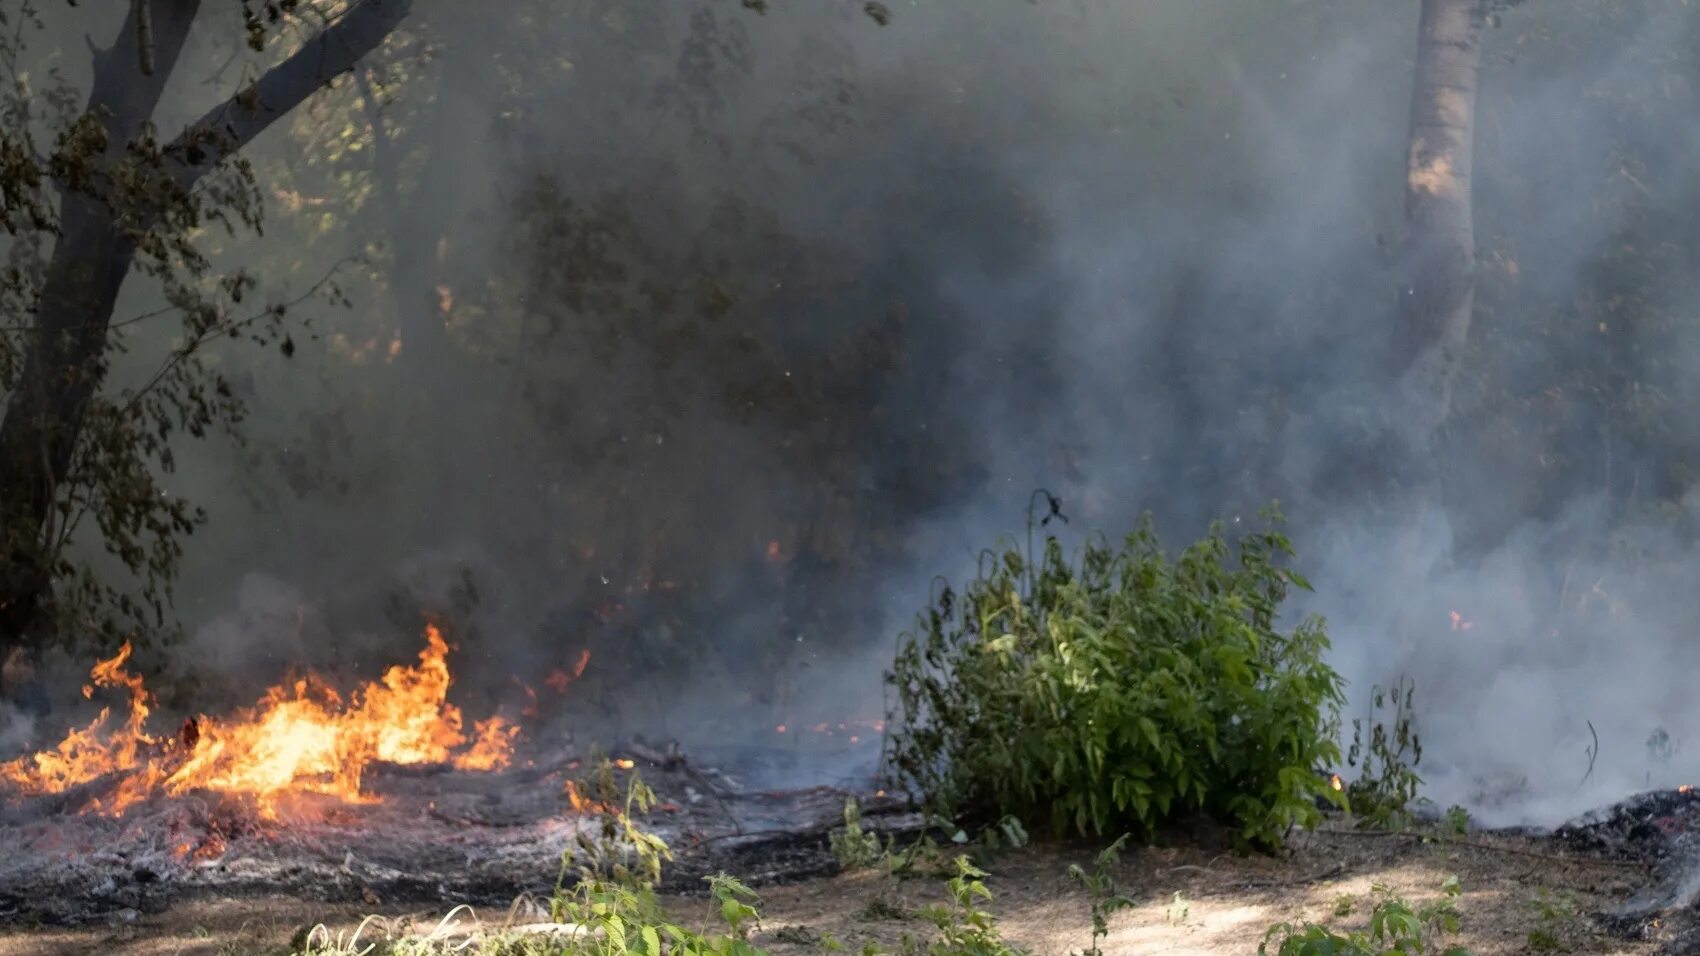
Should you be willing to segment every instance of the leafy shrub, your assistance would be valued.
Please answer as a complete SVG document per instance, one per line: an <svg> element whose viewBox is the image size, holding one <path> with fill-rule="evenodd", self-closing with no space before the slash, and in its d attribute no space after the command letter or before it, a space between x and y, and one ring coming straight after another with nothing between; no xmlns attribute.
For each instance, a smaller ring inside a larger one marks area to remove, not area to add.
<svg viewBox="0 0 1700 956"><path fill-rule="evenodd" d="M1445 935L1458 931L1460 920L1455 901L1462 890L1456 878L1451 876L1443 885L1441 900L1415 908L1381 884L1373 888L1376 904L1372 911L1369 931L1340 935L1323 926L1310 923L1298 928L1286 923L1270 926L1258 950L1259 956L1421 956L1471 956L1468 950L1455 946L1442 949ZM1336 902L1335 910L1338 915L1343 907Z"/></svg>
<svg viewBox="0 0 1700 956"><path fill-rule="evenodd" d="M1309 585L1282 564L1293 555L1272 508L1267 529L1241 537L1234 555L1219 526L1171 562L1161 549L1148 518L1117 547L1103 539L1091 539L1073 562L1051 534L1034 554L1031 519L1026 550L1012 544L983 556L978 575L959 598L947 587L902 640L888 682L896 694L885 758L895 785L921 796L930 811L945 818L995 819L1002 814L1101 837L1135 827L1148 834L1181 812L1202 811L1233 824L1243 845L1273 848L1292 825L1317 822L1316 796L1337 799L1316 768L1336 761L1341 678L1322 660L1328 644L1320 619L1307 619L1289 631L1277 627L1277 610L1291 588Z"/></svg>

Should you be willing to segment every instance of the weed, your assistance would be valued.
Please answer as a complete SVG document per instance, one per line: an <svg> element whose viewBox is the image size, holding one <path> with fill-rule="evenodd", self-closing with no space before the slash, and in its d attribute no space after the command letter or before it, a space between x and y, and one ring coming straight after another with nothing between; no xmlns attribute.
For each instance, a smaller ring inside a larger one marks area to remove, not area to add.
<svg viewBox="0 0 1700 956"><path fill-rule="evenodd" d="M1348 766L1361 767L1360 775L1345 789L1351 811L1373 826L1385 829L1404 829L1413 821L1410 811L1423 781L1417 770L1422 758L1422 747L1414 716L1414 682L1402 677L1389 689L1378 685L1372 688L1370 714L1353 722L1353 740L1347 755ZM1384 710L1390 710L1388 722L1377 715Z"/></svg>
<svg viewBox="0 0 1700 956"><path fill-rule="evenodd" d="M1166 921L1172 926L1178 926L1184 923L1190 911L1188 902L1182 891L1176 891L1173 895L1170 903L1165 912Z"/></svg>
<svg viewBox="0 0 1700 956"><path fill-rule="evenodd" d="M929 956L1028 956L1024 951L1003 941L992 913L978 908L981 901L990 902L994 897L983 881L988 874L974 866L966 855L955 857L955 874L946 882L952 904L929 906L921 914L933 923L939 935L923 949L913 937L905 936L900 950L901 956L918 956L923 952Z"/></svg>
<svg viewBox="0 0 1700 956"><path fill-rule="evenodd" d="M859 803L853 797L847 799L843 813L844 828L833 831L829 836L831 852L841 868L845 870L863 869L879 862L886 854L878 834L862 829Z"/></svg>
<svg viewBox="0 0 1700 956"><path fill-rule="evenodd" d="M1317 924L1307 924L1297 927L1285 922L1270 927L1258 949L1259 956L1425 956L1471 956L1467 950L1454 946L1442 949L1444 936L1457 932L1460 921L1455 901L1462 890L1455 876L1443 882L1441 899L1416 908L1382 885L1373 886L1372 891L1375 902L1368 931L1341 935ZM1336 915L1343 915L1338 899L1335 906Z"/></svg>
<svg viewBox="0 0 1700 956"><path fill-rule="evenodd" d="M1453 836L1462 837L1468 834L1471 820L1468 811L1460 806L1454 805L1449 807L1444 816L1445 829Z"/></svg>
<svg viewBox="0 0 1700 956"><path fill-rule="evenodd" d="M901 899L881 892L855 913L857 919L864 921L907 921L915 918L916 913L904 904Z"/></svg>
<svg viewBox="0 0 1700 956"><path fill-rule="evenodd" d="M1537 952L1556 952L1565 948L1562 939L1566 932L1573 928L1578 918L1574 899L1567 894L1554 894L1543 886L1529 903L1540 925L1527 934L1527 941L1530 949Z"/></svg>
<svg viewBox="0 0 1700 956"><path fill-rule="evenodd" d="M1288 632L1276 628L1277 611L1291 588L1309 585L1283 565L1293 552L1270 510L1270 529L1241 537L1235 553L1218 528L1172 561L1163 553L1147 519L1118 546L1094 537L1072 562L1052 535L1034 552L1030 517L1028 547L1009 545L983 557L979 573L960 597L947 587L903 638L888 680L896 699L884 758L896 785L923 798L929 811L942 819L997 819L1005 815L1099 836L1129 828L1148 833L1180 814L1201 811L1233 824L1242 847L1274 848L1294 824L1313 825L1319 818L1316 796L1339 799L1315 770L1339 759L1335 740L1341 680L1322 658L1328 644L1320 619L1307 619Z"/></svg>
<svg viewBox="0 0 1700 956"><path fill-rule="evenodd" d="M1340 894L1335 898L1332 910L1334 917L1343 919L1350 916L1355 909L1356 899L1350 894Z"/></svg>
<svg viewBox="0 0 1700 956"><path fill-rule="evenodd" d="M1134 906L1133 900L1121 894L1114 872L1122 850L1128 839L1126 834L1097 854L1093 871L1089 874L1078 865L1070 865L1068 875L1088 893L1091 903L1092 943L1080 956L1104 956L1099 943L1108 935L1108 918L1116 911Z"/></svg>
<svg viewBox="0 0 1700 956"><path fill-rule="evenodd" d="M943 877L952 870L951 859L931 836L922 836L906 846L898 847L893 840L887 846L884 858L888 871L898 879L911 879L925 877Z"/></svg>
<svg viewBox="0 0 1700 956"><path fill-rule="evenodd" d="M823 936L807 926L787 926L779 929L775 934L775 939L780 942L801 946L814 946L823 943Z"/></svg>

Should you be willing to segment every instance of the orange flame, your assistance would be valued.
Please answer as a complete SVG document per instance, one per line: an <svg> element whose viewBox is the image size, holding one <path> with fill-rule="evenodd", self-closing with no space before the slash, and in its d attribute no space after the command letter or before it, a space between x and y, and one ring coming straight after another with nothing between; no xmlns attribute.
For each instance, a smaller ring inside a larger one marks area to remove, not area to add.
<svg viewBox="0 0 1700 956"><path fill-rule="evenodd" d="M1338 791L1343 791L1343 782L1341 777L1337 774L1332 774L1330 780L1330 785L1333 790Z"/></svg>
<svg viewBox="0 0 1700 956"><path fill-rule="evenodd" d="M514 741L520 730L519 726L510 722L500 715L495 715L485 720L475 723L474 744L470 750L454 759L453 764L457 769L482 771L505 769L510 763Z"/></svg>
<svg viewBox="0 0 1700 956"><path fill-rule="evenodd" d="M1454 631L1468 631L1472 629L1473 623L1462 616L1460 612L1453 610L1448 612L1449 616L1451 629Z"/></svg>
<svg viewBox="0 0 1700 956"><path fill-rule="evenodd" d="M591 656L589 649L584 649L570 672L560 669L553 670L545 679L545 685L551 690L558 694L564 694L571 683L581 677L590 662Z"/></svg>
<svg viewBox="0 0 1700 956"><path fill-rule="evenodd" d="M54 793L116 773L125 774L107 797L91 800L84 809L114 815L156 793L179 794L195 789L252 797L263 816L275 817L275 799L289 791L330 794L352 802L376 802L361 790L362 774L375 761L406 764L451 762L461 769L488 770L507 766L518 728L498 715L477 723L468 750L460 710L445 699L452 680L447 663L448 646L435 625L426 628L426 645L416 666L393 665L379 680L358 687L347 701L314 675L271 688L255 706L223 719L203 718L186 726L181 737L157 739L144 730L153 702L140 677L124 671L131 646L91 670L93 686L129 688L130 714L122 728L103 734L111 714L105 709L88 727L72 731L57 747L0 765L0 776L27 793Z"/></svg>

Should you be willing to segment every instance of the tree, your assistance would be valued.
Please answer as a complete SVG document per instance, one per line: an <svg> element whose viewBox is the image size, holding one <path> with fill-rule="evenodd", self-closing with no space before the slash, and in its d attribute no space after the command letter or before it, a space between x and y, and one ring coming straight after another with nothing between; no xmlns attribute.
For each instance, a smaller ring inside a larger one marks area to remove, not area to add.
<svg viewBox="0 0 1700 956"><path fill-rule="evenodd" d="M160 445L123 435L109 444L89 440L106 407L96 400L108 368L115 306L126 278L137 268L163 282L169 302L185 311L189 345L180 347L168 369L205 334L237 333L196 290L207 271L193 244L194 230L206 223L236 217L257 224L257 197L238 154L249 142L383 42L409 12L412 0L359 0L339 8L299 49L163 144L156 138L154 115L200 12L200 0L139 0L129 5L115 44L93 51L93 78L84 108L60 131L51 150L37 150L27 128L7 131L5 225L14 242L33 228L54 237L36 285L26 276L11 276L31 315L9 374L0 379L5 411L0 421L0 657L38 648L52 632L46 609L52 585L68 571L60 556L64 524L77 506L66 497L74 469L103 453L134 466L135 446L168 457L162 441L174 423L192 431L209 426L225 393L222 384L187 383L173 397L175 414L152 417ZM140 554L138 536L188 530L189 513L169 503L153 510L105 511L100 517L108 548L132 567L172 556ZM266 22L311 12L294 0L279 0L256 12L246 3L250 46L263 46ZM238 276L222 285L236 301L249 283ZM134 467L120 470L124 479L139 479ZM153 488L143 465L139 483ZM47 190L58 192L55 215Z"/></svg>
<svg viewBox="0 0 1700 956"><path fill-rule="evenodd" d="M1419 440L1425 440L1447 417L1458 358L1470 328L1475 286L1475 244L1471 192L1474 128L1482 33L1487 18L1486 0L1422 0L1409 127L1405 197L1406 231L1398 321L1399 354L1406 396L1412 401Z"/></svg>

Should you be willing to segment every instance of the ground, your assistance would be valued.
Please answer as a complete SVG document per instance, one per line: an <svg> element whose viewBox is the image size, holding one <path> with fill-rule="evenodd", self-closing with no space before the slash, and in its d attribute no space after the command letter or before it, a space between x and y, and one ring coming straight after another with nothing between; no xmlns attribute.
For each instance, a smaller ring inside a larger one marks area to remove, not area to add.
<svg viewBox="0 0 1700 956"><path fill-rule="evenodd" d="M1531 931L1556 935L1561 951L1598 956L1653 953L1653 944L1614 937L1601 917L1648 882L1640 867L1555 857L1552 842L1508 836L1474 836L1472 846L1444 845L1407 837L1326 830L1295 838L1289 853L1279 858L1241 856L1196 848L1132 850L1124 857L1117 876L1139 906L1114 916L1103 949L1108 954L1253 954L1270 923L1307 920L1354 927L1368 918L1362 902L1344 919L1334 914L1342 895L1364 898L1374 883L1386 884L1414 901L1434 898L1449 873L1462 880L1463 944L1480 956L1544 951L1530 943ZM302 927L321 922L347 931L372 912L429 926L449 909L358 904L331 906L270 898L193 901L162 913L92 929L0 929L0 956L215 956L279 953ZM896 878L881 870L868 870L762 890L763 928L755 941L781 956L821 951L816 938L829 933L855 952L870 938L894 945L904 932L921 933L927 927L899 913L939 898L937 880ZM1090 945L1088 900L1066 875L1071 862L1089 866L1094 852L1086 846L1045 845L1005 854L991 864L996 911L1005 937L1039 954L1064 954ZM666 901L676 915L694 924L708 909L703 899L671 897ZM1568 901L1577 916L1554 914Z"/></svg>

